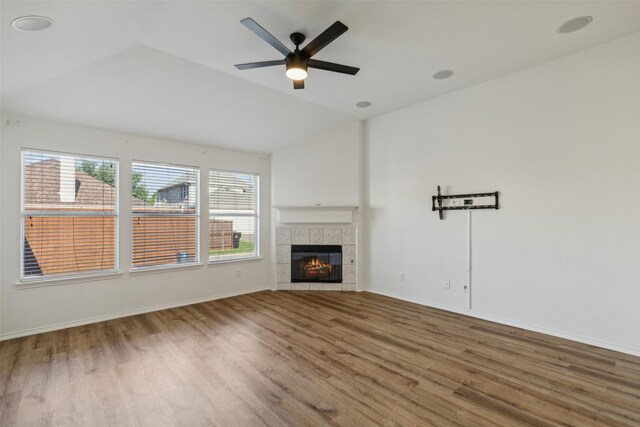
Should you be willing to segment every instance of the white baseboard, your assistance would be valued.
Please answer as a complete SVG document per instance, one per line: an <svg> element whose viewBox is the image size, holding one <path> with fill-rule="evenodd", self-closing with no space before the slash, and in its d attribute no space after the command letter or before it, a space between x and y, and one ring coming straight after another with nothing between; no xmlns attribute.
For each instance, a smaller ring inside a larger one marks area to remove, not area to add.
<svg viewBox="0 0 640 427"><path fill-rule="evenodd" d="M0 334L0 341L47 332L78 326L109 320L141 314L172 308L200 303L225 298L271 289L268 287L260 287L236 292L231 292L194 299L148 307L133 310L129 310L112 314L92 317L73 321L60 323L43 327L32 328L19 331Z"/></svg>
<svg viewBox="0 0 640 427"><path fill-rule="evenodd" d="M363 291L369 292L389 297L430 307L468 316L501 324L515 327L552 336L566 339L615 351L635 356L640 356L640 349L629 348L606 342L559 331L551 330L532 325L506 319L476 311L438 304L423 300L414 298L397 295L372 289L363 289Z"/></svg>

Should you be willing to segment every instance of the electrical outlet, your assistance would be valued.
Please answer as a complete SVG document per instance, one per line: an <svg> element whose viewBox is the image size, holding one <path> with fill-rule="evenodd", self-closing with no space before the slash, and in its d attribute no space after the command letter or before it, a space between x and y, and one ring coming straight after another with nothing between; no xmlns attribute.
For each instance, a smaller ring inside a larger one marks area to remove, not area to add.
<svg viewBox="0 0 640 427"><path fill-rule="evenodd" d="M240 269L236 269L235 276L237 277L241 277L241 271Z"/></svg>
<svg viewBox="0 0 640 427"><path fill-rule="evenodd" d="M400 274L400 280L403 281L405 280L405 274L406 273L402 272Z"/></svg>
<svg viewBox="0 0 640 427"><path fill-rule="evenodd" d="M446 289L450 289L451 287L451 280L449 280L444 283L444 288Z"/></svg>

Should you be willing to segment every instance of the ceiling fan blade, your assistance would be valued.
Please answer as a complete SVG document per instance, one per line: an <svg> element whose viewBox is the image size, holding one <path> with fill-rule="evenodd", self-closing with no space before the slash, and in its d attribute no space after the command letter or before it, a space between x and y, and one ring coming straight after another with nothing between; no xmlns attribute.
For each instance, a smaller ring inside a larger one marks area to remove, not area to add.
<svg viewBox="0 0 640 427"><path fill-rule="evenodd" d="M248 17L239 21L257 35L281 53L286 56L292 53L287 47L267 31L257 23L252 19L252 18Z"/></svg>
<svg viewBox="0 0 640 427"><path fill-rule="evenodd" d="M318 69L335 72L352 75L354 75L359 72L359 68L329 62L312 59L308 59L308 67Z"/></svg>
<svg viewBox="0 0 640 427"><path fill-rule="evenodd" d="M313 56L330 43L341 35L348 30L348 27L339 21L337 21L333 24L322 33L304 47L301 51L309 58Z"/></svg>
<svg viewBox="0 0 640 427"><path fill-rule="evenodd" d="M304 89L304 80L293 80L293 83L294 89Z"/></svg>
<svg viewBox="0 0 640 427"><path fill-rule="evenodd" d="M252 69L259 68L268 67L272 66L283 65L285 64L285 60L273 60L275 61L270 61L256 62L250 63L236 64L235 67L240 70Z"/></svg>

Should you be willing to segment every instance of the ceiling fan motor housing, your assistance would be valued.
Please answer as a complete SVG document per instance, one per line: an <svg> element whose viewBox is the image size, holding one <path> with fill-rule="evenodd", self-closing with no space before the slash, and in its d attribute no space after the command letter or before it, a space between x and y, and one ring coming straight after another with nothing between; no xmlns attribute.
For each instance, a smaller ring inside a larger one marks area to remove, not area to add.
<svg viewBox="0 0 640 427"><path fill-rule="evenodd" d="M285 60L286 64L286 69L294 68L298 68L307 71L308 67L308 62L307 64L308 58L302 53L298 51L292 53L287 56Z"/></svg>

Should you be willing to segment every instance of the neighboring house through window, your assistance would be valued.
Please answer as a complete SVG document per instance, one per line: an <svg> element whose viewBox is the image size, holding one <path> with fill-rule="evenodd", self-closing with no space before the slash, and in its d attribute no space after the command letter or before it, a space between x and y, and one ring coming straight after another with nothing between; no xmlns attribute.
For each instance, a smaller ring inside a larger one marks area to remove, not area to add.
<svg viewBox="0 0 640 427"><path fill-rule="evenodd" d="M118 213L118 160L112 159L24 149L22 153L22 247L21 280L29 280L118 271L117 245Z"/></svg>
<svg viewBox="0 0 640 427"><path fill-rule="evenodd" d="M158 190L157 200L161 202L168 203L179 203L187 201L189 197L189 189L192 184L185 182L166 187Z"/></svg>
<svg viewBox="0 0 640 427"><path fill-rule="evenodd" d="M132 244L133 268L157 267L199 262L198 237L199 227L198 168L143 162L134 162L132 169L132 190L135 201L132 206L133 235Z"/></svg>
<svg viewBox="0 0 640 427"><path fill-rule="evenodd" d="M209 177L209 260L213 262L234 259L251 258L259 256L259 210L258 206L259 180L258 175L248 173L214 170L210 170Z"/></svg>

